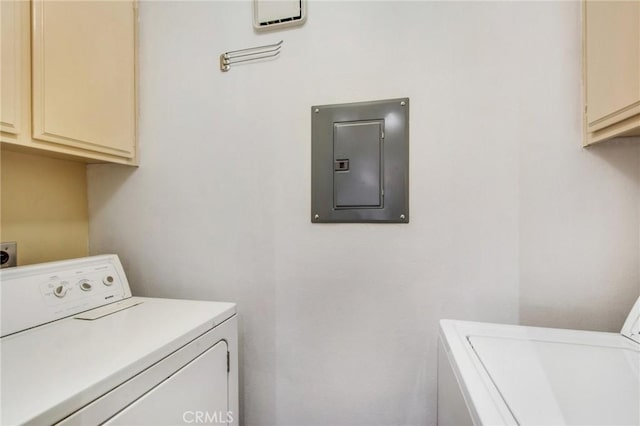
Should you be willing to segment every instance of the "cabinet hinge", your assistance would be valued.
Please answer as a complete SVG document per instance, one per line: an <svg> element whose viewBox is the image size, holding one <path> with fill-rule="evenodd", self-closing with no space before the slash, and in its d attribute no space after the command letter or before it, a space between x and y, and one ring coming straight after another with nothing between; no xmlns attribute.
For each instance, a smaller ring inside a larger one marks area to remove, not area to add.
<svg viewBox="0 0 640 426"><path fill-rule="evenodd" d="M227 351L227 371L229 374L230 370L230 353L231 352Z"/></svg>

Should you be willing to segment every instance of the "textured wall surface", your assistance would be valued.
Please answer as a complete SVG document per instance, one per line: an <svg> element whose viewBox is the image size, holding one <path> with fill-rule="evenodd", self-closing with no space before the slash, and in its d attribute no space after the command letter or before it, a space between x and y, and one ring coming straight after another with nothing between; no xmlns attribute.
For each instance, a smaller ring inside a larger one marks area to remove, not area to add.
<svg viewBox="0 0 640 426"><path fill-rule="evenodd" d="M91 253L119 252L137 295L237 301L240 309L242 415L246 425L434 425L436 417L436 367L438 318L451 318L616 330L638 292L640 143L627 141L581 149L580 93L580 8L578 3L310 2L308 22L303 27L259 35L252 30L250 2L142 2L140 6L140 169L103 165L89 167ZM312 225L310 221L310 105L404 97L411 97L410 197L411 223L407 225L344 224ZM225 51L273 42L283 38L283 53L275 60L237 66L226 74L218 70L218 55Z"/></svg>

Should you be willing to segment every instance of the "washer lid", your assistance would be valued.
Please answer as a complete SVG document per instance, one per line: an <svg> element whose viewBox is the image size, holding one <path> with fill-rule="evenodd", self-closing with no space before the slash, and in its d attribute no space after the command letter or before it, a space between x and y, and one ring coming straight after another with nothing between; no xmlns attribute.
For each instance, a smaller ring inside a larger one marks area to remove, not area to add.
<svg viewBox="0 0 640 426"><path fill-rule="evenodd" d="M467 338L518 424L552 424L573 425L596 424L635 425L640 424L640 408L638 404L640 397L640 351L629 348L611 346L597 342L590 344L488 336L471 335Z"/></svg>
<svg viewBox="0 0 640 426"><path fill-rule="evenodd" d="M620 333L634 341L640 343L640 296L636 301L627 318Z"/></svg>

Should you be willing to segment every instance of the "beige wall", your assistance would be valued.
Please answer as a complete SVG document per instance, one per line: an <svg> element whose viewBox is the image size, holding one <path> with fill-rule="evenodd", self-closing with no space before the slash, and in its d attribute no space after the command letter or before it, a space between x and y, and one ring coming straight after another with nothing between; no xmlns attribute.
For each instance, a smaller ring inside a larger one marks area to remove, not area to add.
<svg viewBox="0 0 640 426"><path fill-rule="evenodd" d="M18 264L22 265L87 255L88 235L87 193L86 180L86 165L78 162L48 158L3 150L1 154L1 168L0 237L2 241L18 241Z"/></svg>

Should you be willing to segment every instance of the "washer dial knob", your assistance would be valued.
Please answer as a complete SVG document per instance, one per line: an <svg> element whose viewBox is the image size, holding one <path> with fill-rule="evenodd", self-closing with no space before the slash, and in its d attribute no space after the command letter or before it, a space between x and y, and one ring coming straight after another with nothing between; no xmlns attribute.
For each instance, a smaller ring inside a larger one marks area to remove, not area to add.
<svg viewBox="0 0 640 426"><path fill-rule="evenodd" d="M114 282L114 280L113 276L109 275L103 278L103 284L107 286L111 286Z"/></svg>
<svg viewBox="0 0 640 426"><path fill-rule="evenodd" d="M67 293L67 289L64 285L60 284L53 290L54 295L59 298L63 298L66 294Z"/></svg>
<svg viewBox="0 0 640 426"><path fill-rule="evenodd" d="M79 285L81 290L85 291L89 291L92 290L92 286L91 283L85 280L84 281L80 281Z"/></svg>

